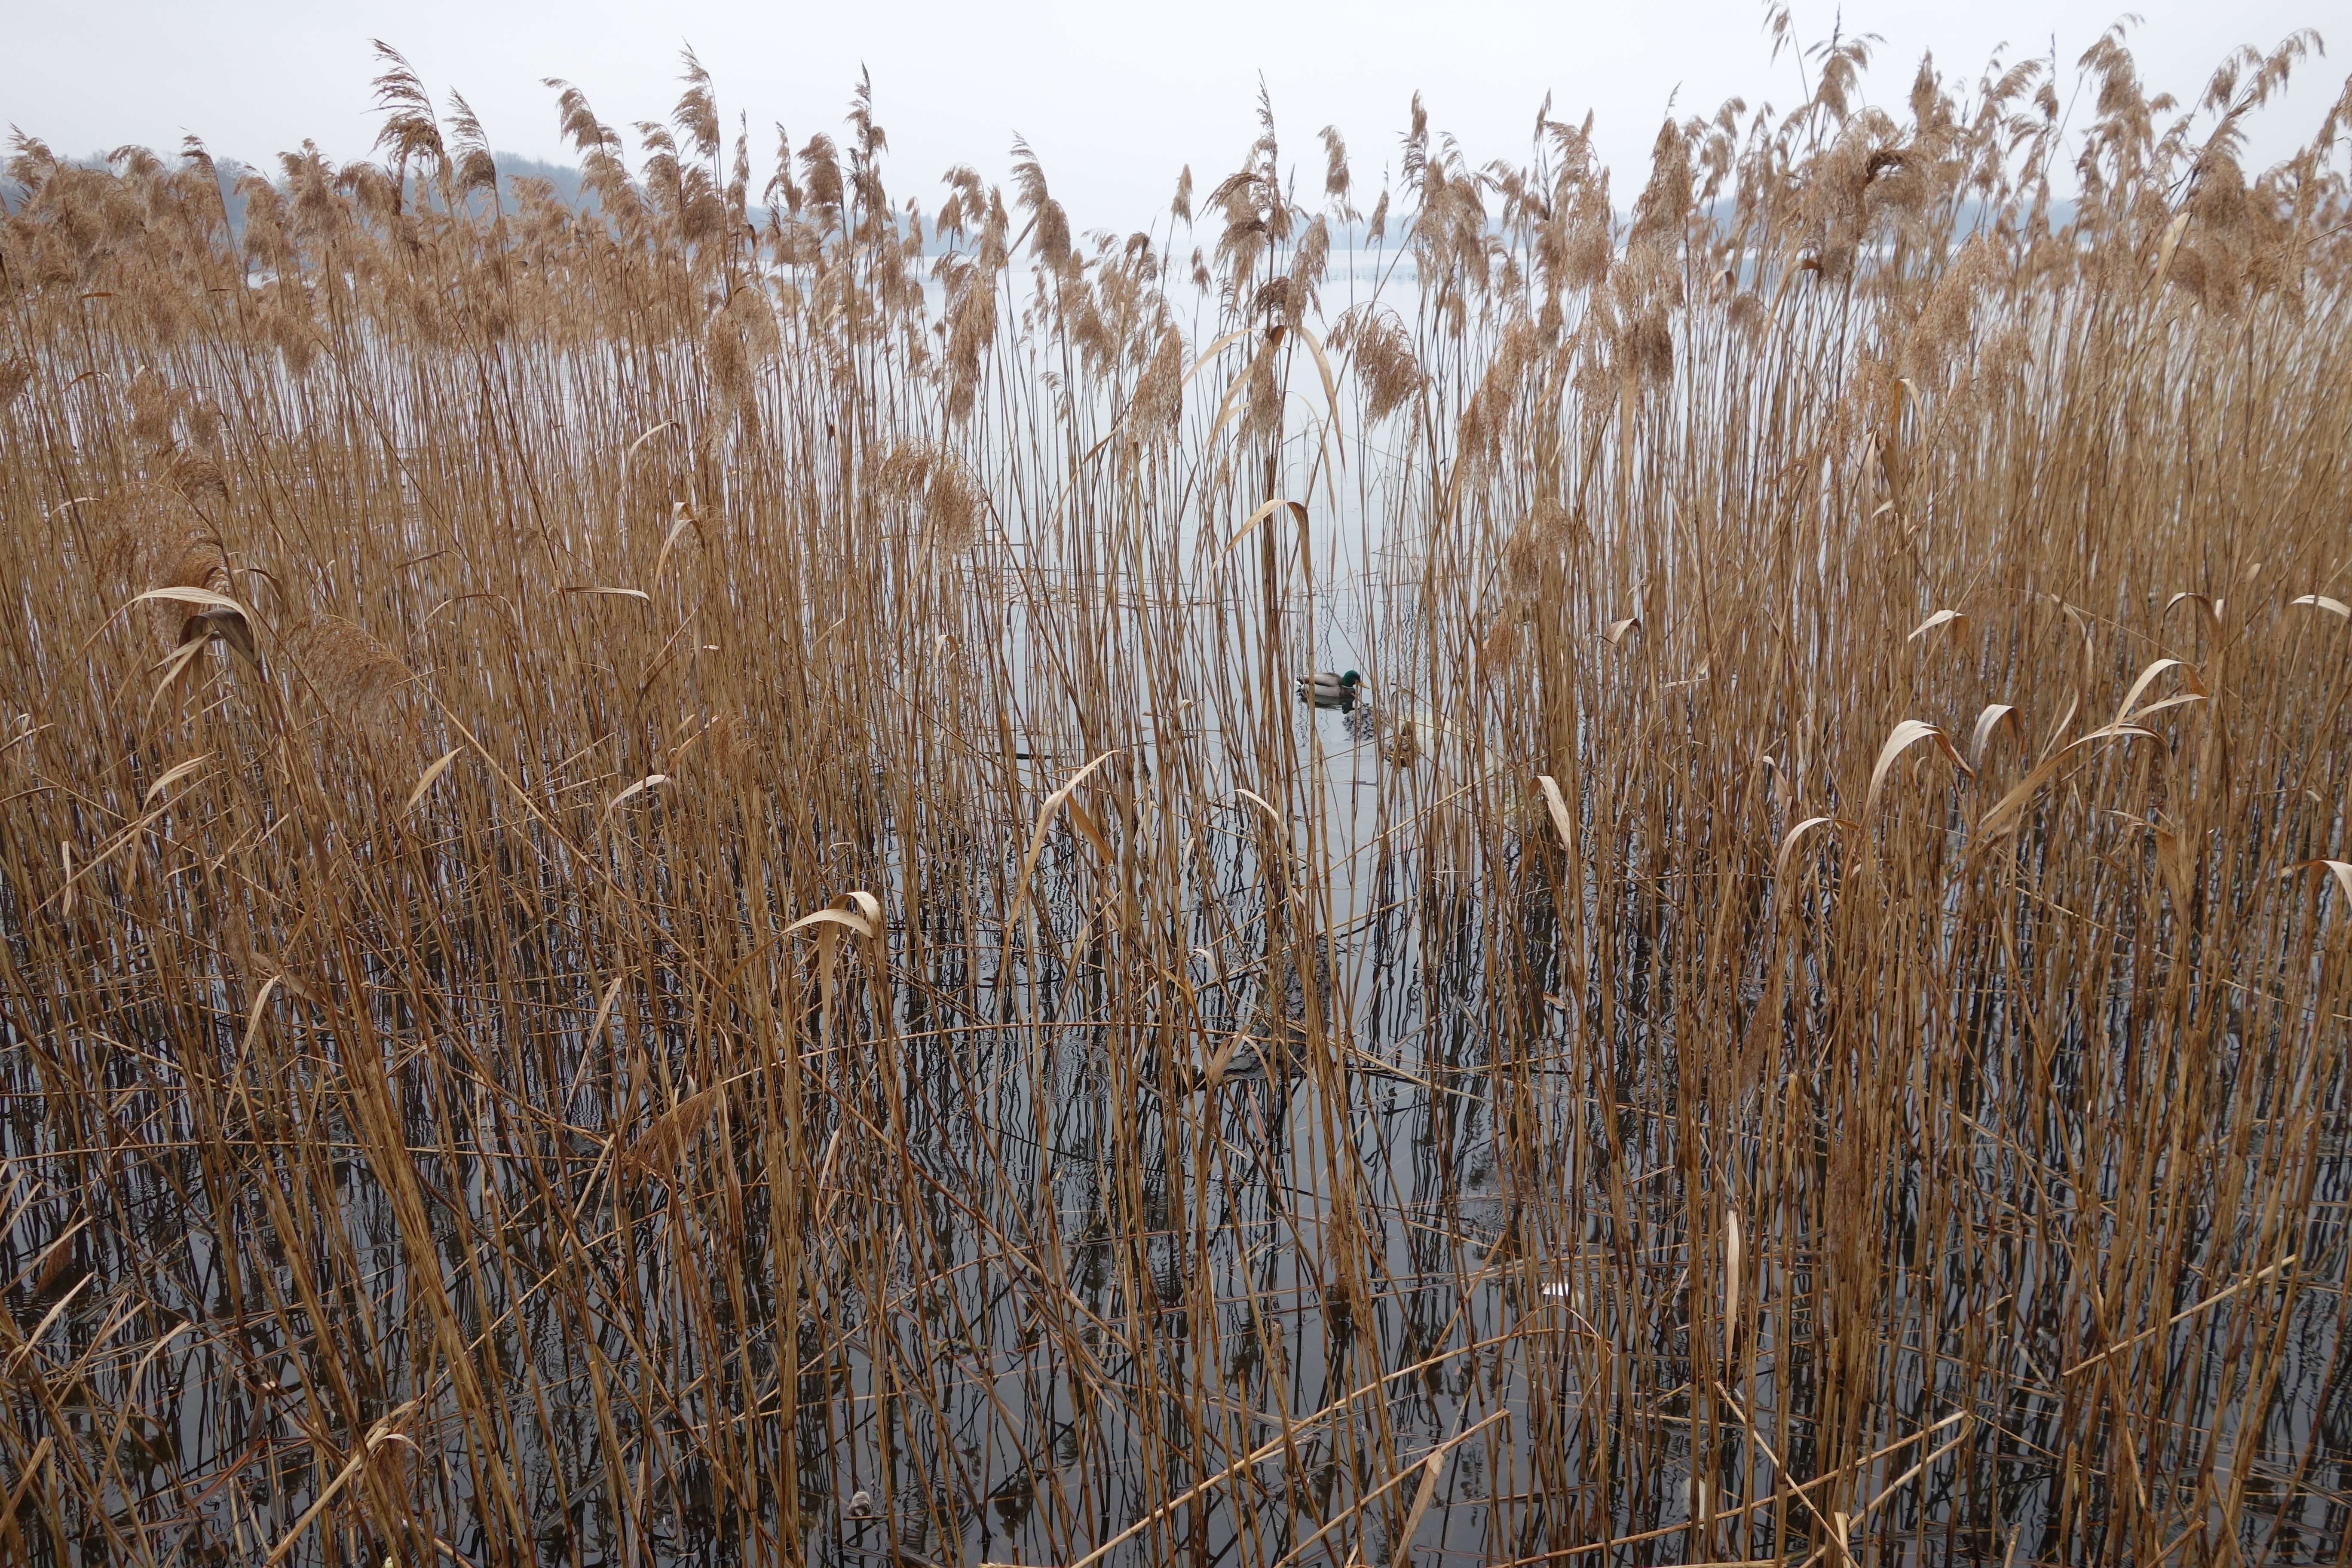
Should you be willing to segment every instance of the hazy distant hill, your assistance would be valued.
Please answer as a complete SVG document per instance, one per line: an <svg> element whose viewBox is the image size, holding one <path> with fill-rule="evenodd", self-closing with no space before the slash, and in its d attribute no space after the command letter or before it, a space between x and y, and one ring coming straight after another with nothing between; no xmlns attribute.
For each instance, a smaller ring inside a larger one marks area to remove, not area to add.
<svg viewBox="0 0 2352 1568"><path fill-rule="evenodd" d="M576 206L594 205L593 195L583 199L580 171L573 165L543 162L516 153L496 153L502 206L514 211L515 202L510 184L514 179L527 177L547 180L564 202ZM225 156L215 161L232 232L242 237L245 204L236 188L248 174L265 172L267 165L255 165ZM0 175L0 211L12 212L26 192L17 183ZM63 162L90 168L110 167L108 157L102 151L67 158Z"/></svg>
<svg viewBox="0 0 2352 1568"><path fill-rule="evenodd" d="M580 170L573 164L544 161L516 153L496 153L501 206L509 213L517 209L512 182L524 178L545 180L566 205L585 210L596 206L594 194L584 189ZM232 158L216 159L225 205L233 234L242 240L245 204L235 189L240 181L257 169ZM1375 248L1367 222L1360 220L1333 226L1330 243L1335 252L1362 251ZM2074 220L2075 203L2069 197L2052 201L2047 217L2053 228L2063 228ZM0 175L0 211L12 211L24 191L15 183ZM1704 210L1714 223L1726 226L1734 220L1735 205L1724 198ZM1402 237L1409 218L1402 213L1391 216L1385 226L1384 245L1393 247ZM1964 233L1973 230L1979 222L1980 204L1966 203L1959 226ZM96 153L67 161L89 167L109 166L105 153ZM935 255L946 247L927 228L925 252ZM754 226L765 226L766 209L754 206L750 215ZM412 185L421 189L425 182L412 178Z"/></svg>

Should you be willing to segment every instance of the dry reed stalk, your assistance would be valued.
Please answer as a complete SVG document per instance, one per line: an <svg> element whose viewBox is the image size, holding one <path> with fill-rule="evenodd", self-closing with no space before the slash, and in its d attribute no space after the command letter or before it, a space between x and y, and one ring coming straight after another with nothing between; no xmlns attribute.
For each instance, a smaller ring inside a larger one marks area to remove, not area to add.
<svg viewBox="0 0 2352 1568"><path fill-rule="evenodd" d="M1167 1561L1575 1561L1659 1549L1810 1561L2334 1560L2343 1373L2347 844L2346 473L2350 98L2277 169L2241 170L2239 129L2311 51L2232 56L2176 126L2114 36L2087 54L2084 117L2038 60L1865 108L1866 39L1811 50L1800 107L1670 123L1624 216L1583 125L1542 117L1529 161L1475 165L1414 106L1398 179L1362 221L1342 139L1322 136L1323 205L1299 202L1268 101L1244 165L1142 236L1082 236L1024 147L1003 188L959 166L932 223L890 196L867 84L841 134L784 140L756 208L749 146L690 55L675 113L625 136L556 84L590 204L499 174L480 124L386 48L381 165L296 153L227 194L201 146L81 167L20 136L0 249L0 511L13 589L0 701L0 1388L5 1549L28 1562ZM294 700L155 681L155 638L103 634L141 605L166 646L260 637ZM1300 709L1298 673L1357 667L1370 696L1346 716ZM446 740L383 756L428 710Z"/></svg>

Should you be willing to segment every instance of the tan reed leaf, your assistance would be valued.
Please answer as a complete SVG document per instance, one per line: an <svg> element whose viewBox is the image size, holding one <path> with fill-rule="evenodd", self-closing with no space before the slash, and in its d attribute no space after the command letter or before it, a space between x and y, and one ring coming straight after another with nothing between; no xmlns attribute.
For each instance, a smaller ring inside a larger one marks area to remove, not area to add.
<svg viewBox="0 0 2352 1568"><path fill-rule="evenodd" d="M1972 727L1968 760L1972 770L1980 770L1993 732L2005 725L2014 742L2023 743L2024 738L2021 721L2013 705L2001 703L1989 703L1981 709Z"/></svg>
<svg viewBox="0 0 2352 1568"><path fill-rule="evenodd" d="M2167 708L2205 700L2206 695L2197 680L2195 669L2179 658L2164 658L2153 661L2144 668L2126 694L2112 725L2120 726ZM2138 700L2154 680L2166 671L2176 668L2181 670L2191 685L2191 691L2158 702L2145 709L2137 707Z"/></svg>
<svg viewBox="0 0 2352 1568"><path fill-rule="evenodd" d="M673 504L673 518L657 554L656 567L651 579L654 590L658 591L670 556L681 535L689 528L694 529L698 536L701 528L685 502Z"/></svg>
<svg viewBox="0 0 2352 1568"><path fill-rule="evenodd" d="M614 811L633 798L648 792L665 787L672 783L671 775L664 773L648 774L625 788L609 800L602 812L600 819L609 819Z"/></svg>
<svg viewBox="0 0 2352 1568"><path fill-rule="evenodd" d="M1963 775L1973 777L1974 770L1952 744L1948 735L1938 727L1915 720L1906 720L1897 724L1883 746L1872 773L1866 795L1864 821L1874 816L1884 784L1902 752L1921 741L1932 741Z"/></svg>
<svg viewBox="0 0 2352 1568"><path fill-rule="evenodd" d="M2076 739L2039 763L2027 776L1978 821L1974 846L1980 848L1999 840L2020 826L2026 806L2074 753L2082 748L2105 742L2134 739L2158 739L2154 732L2134 725L2116 725L2097 730Z"/></svg>
<svg viewBox="0 0 2352 1568"><path fill-rule="evenodd" d="M158 777L142 795L142 806L152 806L158 796L162 795L173 784L198 771L214 754L207 752L175 765Z"/></svg>
<svg viewBox="0 0 2352 1568"><path fill-rule="evenodd" d="M1939 626L1951 626L1961 631L1966 629L1969 618L1963 613L1949 609L1942 609L1932 614L1906 636L1906 641L1915 641Z"/></svg>
<svg viewBox="0 0 2352 1568"><path fill-rule="evenodd" d="M1576 853L1576 837L1573 819L1567 807L1557 780L1551 774L1538 774L1536 782L1544 796L1549 815L1563 847L1572 856Z"/></svg>
<svg viewBox="0 0 2352 1568"><path fill-rule="evenodd" d="M1125 749L1116 748L1102 752L1082 767L1046 799L1040 809L1022 865L1013 902L1005 922L1008 932L1017 925L1028 903L1030 881L1054 816L1087 777Z"/></svg>
<svg viewBox="0 0 2352 1568"><path fill-rule="evenodd" d="M1726 1210L1724 1295L1724 1343L1727 1367L1736 1365L1737 1342L1739 1328L1740 1284L1745 1262L1743 1238L1739 1218L1737 1211Z"/></svg>
<svg viewBox="0 0 2352 1568"><path fill-rule="evenodd" d="M130 604L161 602L187 605L245 615L244 606L236 599L207 586L184 585L161 587L148 590L133 596Z"/></svg>
<svg viewBox="0 0 2352 1568"><path fill-rule="evenodd" d="M1262 504L1252 511L1242 525L1218 552L1215 561L1221 562L1261 523L1278 510L1287 508L1292 511L1299 526L1302 546L1306 545L1309 521L1307 510L1302 502L1277 497Z"/></svg>
<svg viewBox="0 0 2352 1568"><path fill-rule="evenodd" d="M1776 853L1774 876L1776 900L1780 892L1787 887L1789 865L1800 839L1811 829L1826 826L1852 829L1857 825L1845 820L1823 815L1810 817L1792 825L1785 834Z"/></svg>
<svg viewBox="0 0 2352 1568"><path fill-rule="evenodd" d="M414 811L432 787L455 762L464 748L450 749L425 769L403 805L401 814L404 816Z"/></svg>
<svg viewBox="0 0 2352 1568"><path fill-rule="evenodd" d="M1117 858L1108 839L1080 800L1074 796L1066 804L1066 808L1073 826L1095 850L1102 865L1108 866L1115 864Z"/></svg>
<svg viewBox="0 0 2352 1568"><path fill-rule="evenodd" d="M2211 636L2218 641L2221 634L2226 601L2200 593L2183 591L2174 594L2168 600L2164 609L2168 616L2173 608L2184 603L2190 603L2197 606Z"/></svg>
<svg viewBox="0 0 2352 1568"><path fill-rule="evenodd" d="M817 944L817 967L820 996L819 1034L820 1047L830 1047L835 983L835 964L839 935L845 929L866 942L870 950L878 950L883 933L882 909L878 899L862 889L845 895L833 907L818 910L796 920L784 929L784 936L810 929Z"/></svg>
<svg viewBox="0 0 2352 1568"><path fill-rule="evenodd" d="M2346 907L2352 908L2352 861L2321 858L2313 858L2295 862L2278 873L2283 879L2307 873L2323 873L2333 877L2339 889L2340 897Z"/></svg>
<svg viewBox="0 0 2352 1568"><path fill-rule="evenodd" d="M819 928L819 935L823 935L822 928L829 925L844 928L863 938L872 940L876 934L876 926L862 912L837 909L819 910L797 920L786 928L787 934L809 928Z"/></svg>

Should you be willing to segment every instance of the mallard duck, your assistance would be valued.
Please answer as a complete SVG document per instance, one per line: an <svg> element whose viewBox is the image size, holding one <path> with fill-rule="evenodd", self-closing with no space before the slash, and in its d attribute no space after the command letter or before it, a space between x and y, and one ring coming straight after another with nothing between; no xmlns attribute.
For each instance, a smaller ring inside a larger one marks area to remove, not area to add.
<svg viewBox="0 0 2352 1568"><path fill-rule="evenodd" d="M1299 697L1319 708L1352 709L1358 699L1362 678L1353 669L1341 673L1320 671L1297 677Z"/></svg>

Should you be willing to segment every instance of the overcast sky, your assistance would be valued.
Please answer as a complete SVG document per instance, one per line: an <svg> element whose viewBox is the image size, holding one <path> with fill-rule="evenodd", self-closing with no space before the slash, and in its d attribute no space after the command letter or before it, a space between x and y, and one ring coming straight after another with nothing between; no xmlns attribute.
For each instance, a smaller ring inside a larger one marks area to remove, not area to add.
<svg viewBox="0 0 2352 1568"><path fill-rule="evenodd" d="M1015 132L1028 138L1078 229L1142 227L1165 209L1180 168L1190 163L1203 186L1235 165L1255 134L1255 100L1263 76L1304 193L1320 190L1319 128L1335 122L1349 140L1359 191L1377 192L1419 89L1437 130L1454 133L1475 161L1525 157L1539 104L1550 93L1556 120L1592 111L1622 204L1638 190L1662 116L1711 110L1730 95L1784 108L1801 97L1795 59L1772 61L1755 0L1685 0L1679 4L1507 3L1300 5L1285 0L1203 0L1162 8L1016 0L788 5L681 0L653 4L236 0L210 6L148 0L38 7L20 0L0 17L0 119L76 155L131 142L172 151L192 132L219 154L257 163L310 137L338 161L367 155L378 121L370 102L373 37L404 50L438 100L463 90L500 151L565 159L548 76L575 81L608 124L667 118L677 98L677 51L690 42L714 76L727 119L749 112L758 186L768 177L779 120L799 144L814 130L837 131L861 65L871 70L892 196L938 204L941 172L963 161L1002 182ZM2099 0L1990 0L1952 6L1847 0L1843 27L1885 36L1869 80L1872 99L1900 107L1924 49L1945 73L1973 82L1997 46L2011 59L2056 49L2070 105L2076 57L2119 15ZM2149 86L2193 99L2225 50L2243 42L2267 49L2300 26L2331 31L2343 0L2147 0L2130 39ZM2346 63L2321 59L2256 129L2252 153L2267 163L2307 138L2345 79ZM1800 36L1822 38L1840 19L1832 0L1795 0Z"/></svg>

